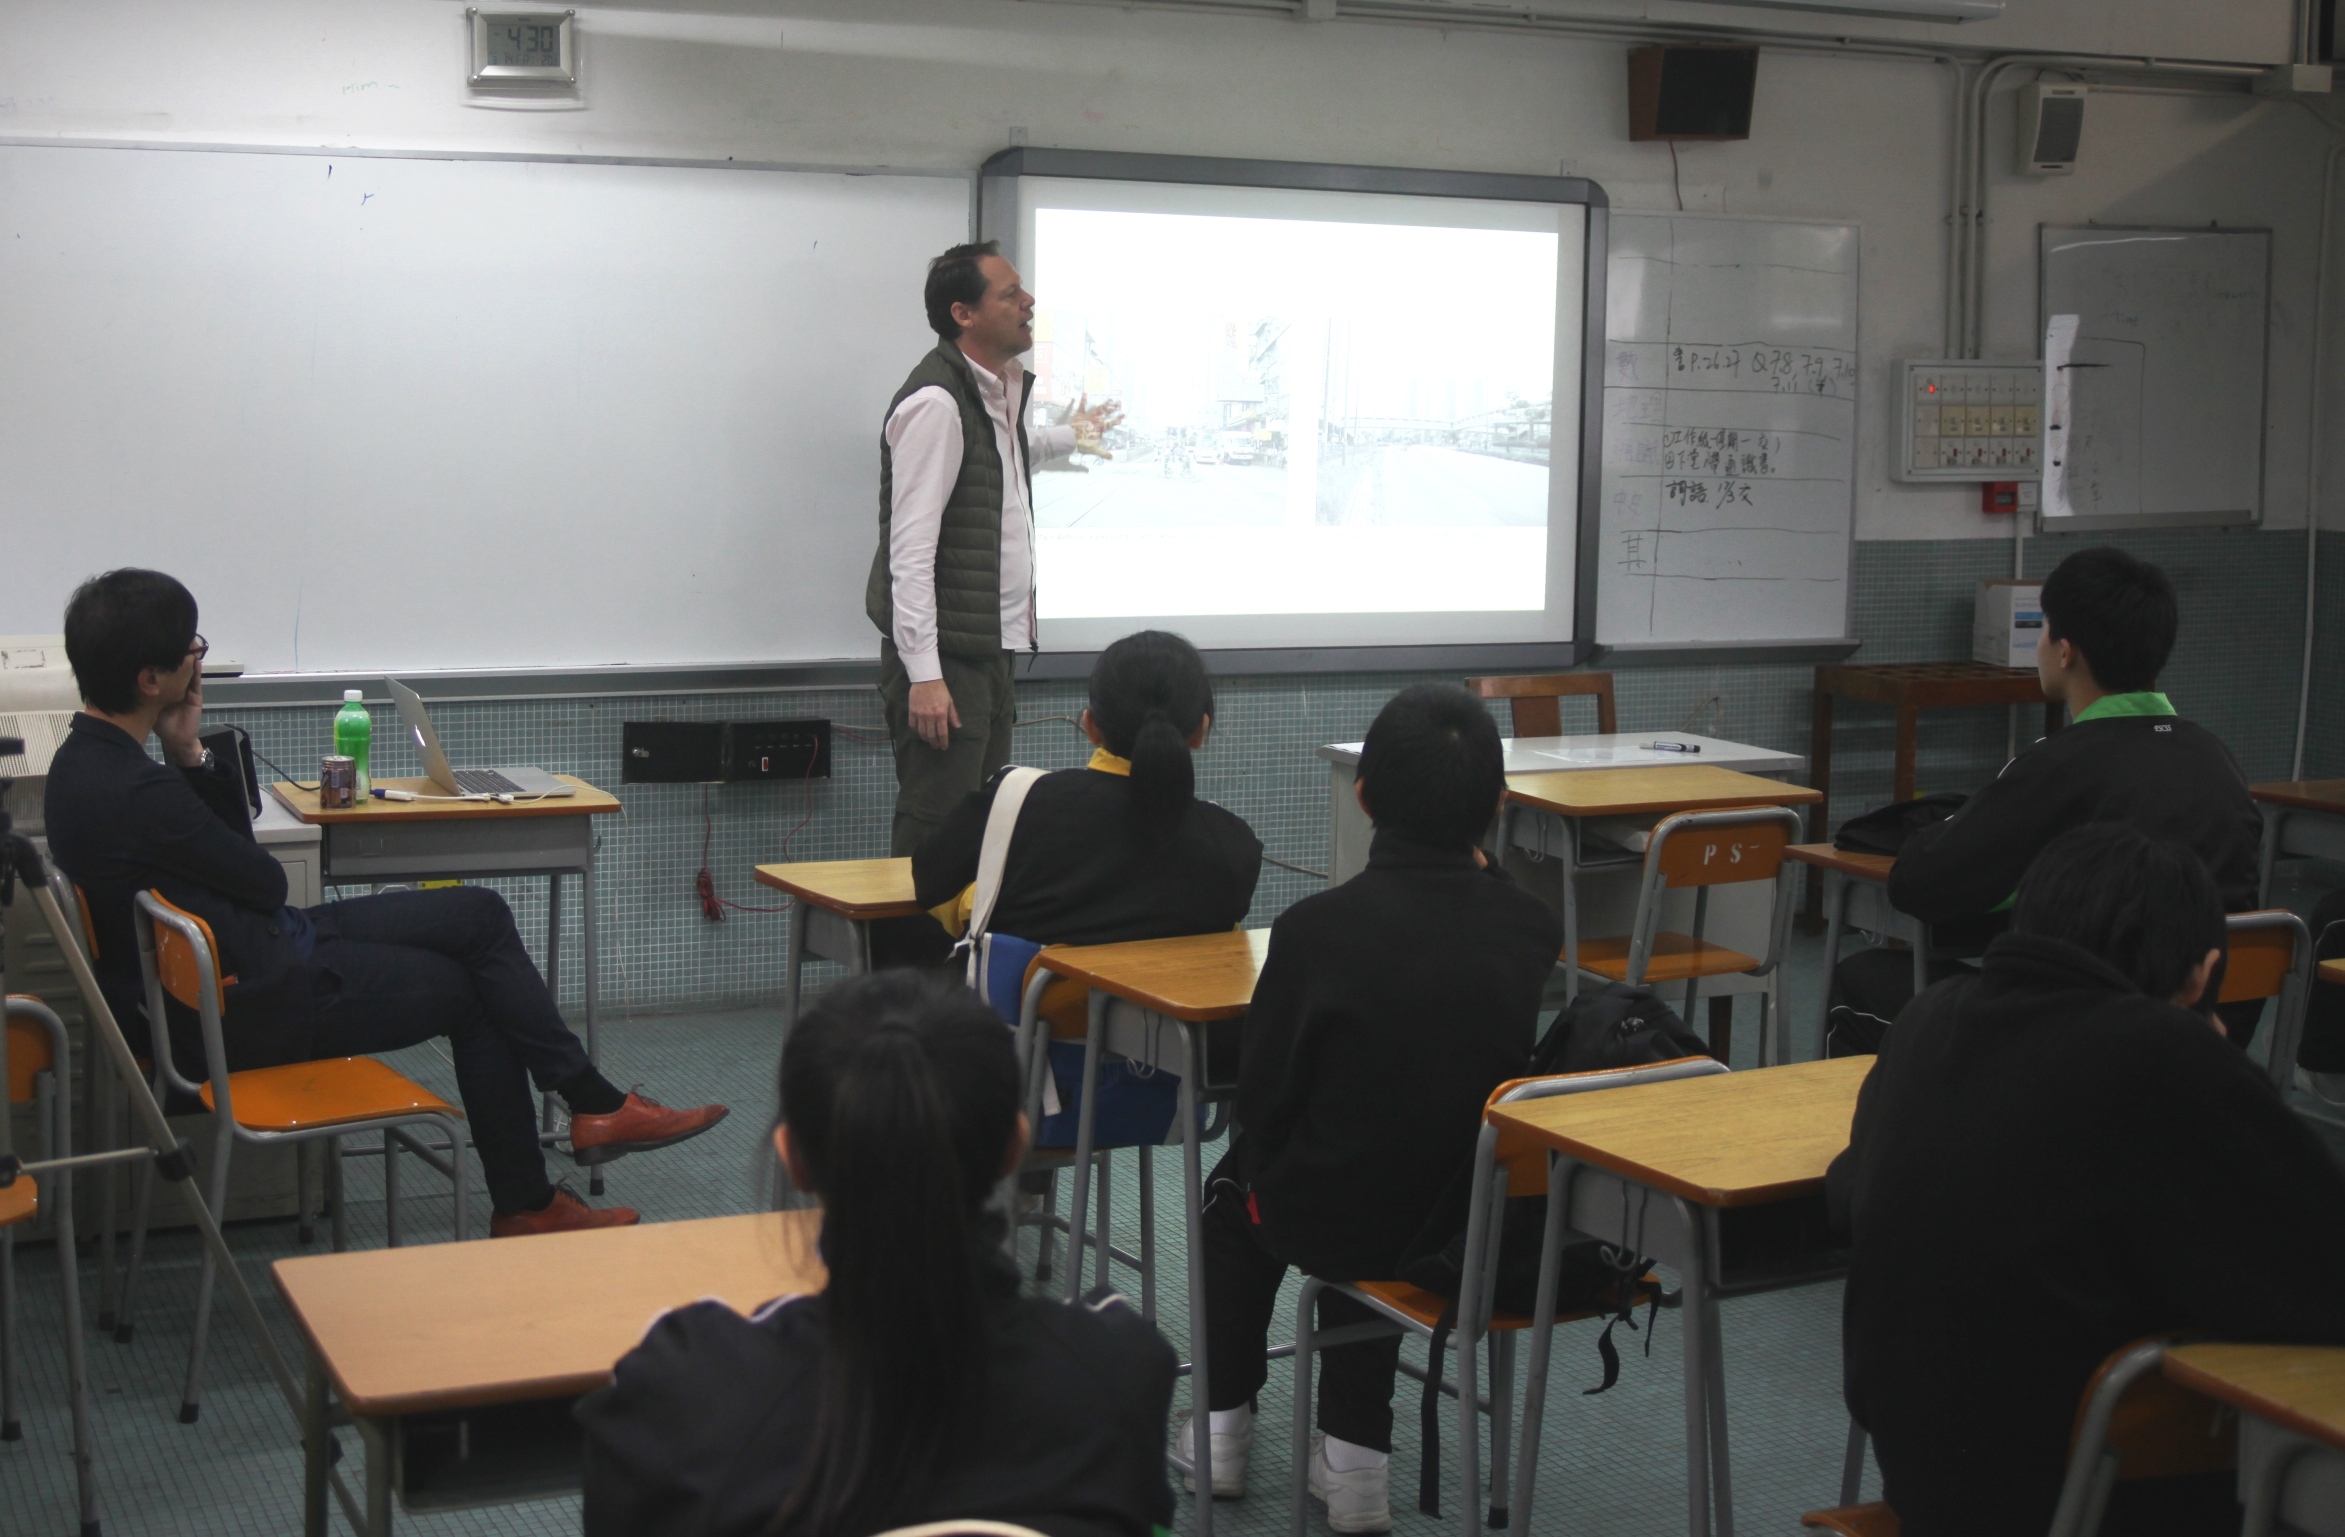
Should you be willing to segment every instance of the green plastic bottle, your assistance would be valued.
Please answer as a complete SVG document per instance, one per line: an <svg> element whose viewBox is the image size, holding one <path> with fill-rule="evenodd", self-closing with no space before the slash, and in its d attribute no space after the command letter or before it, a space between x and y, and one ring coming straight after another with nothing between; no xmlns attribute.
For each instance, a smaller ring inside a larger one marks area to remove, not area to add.
<svg viewBox="0 0 2345 1537"><path fill-rule="evenodd" d="M371 717L364 704L361 689L347 689L344 695L344 702L334 720L335 753L355 760L356 800L363 805L371 796L369 753L371 738Z"/></svg>

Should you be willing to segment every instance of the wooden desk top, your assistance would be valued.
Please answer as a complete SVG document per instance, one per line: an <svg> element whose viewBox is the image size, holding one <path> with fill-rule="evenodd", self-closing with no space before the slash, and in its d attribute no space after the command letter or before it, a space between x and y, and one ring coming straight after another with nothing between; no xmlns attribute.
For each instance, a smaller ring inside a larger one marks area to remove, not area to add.
<svg viewBox="0 0 2345 1537"><path fill-rule="evenodd" d="M2345 959L2331 959L2319 962L2317 976L2320 981L2345 985Z"/></svg>
<svg viewBox="0 0 2345 1537"><path fill-rule="evenodd" d="M271 792L297 819L312 824L600 814L622 810L619 799L571 775L553 776L577 789L573 796L502 803L484 800L421 800L402 802L370 799L349 809L324 810L319 807L317 791L281 781L271 783ZM427 777L373 780L378 787L410 791L418 795L443 796L447 793Z"/></svg>
<svg viewBox="0 0 2345 1537"><path fill-rule="evenodd" d="M1835 871L1857 879L1886 883L1895 862L1894 857L1841 850L1828 843L1790 845L1785 851L1786 857L1822 869Z"/></svg>
<svg viewBox="0 0 2345 1537"><path fill-rule="evenodd" d="M1587 1163L1709 1207L1733 1207L1783 1199L1821 1183L1829 1164L1847 1145L1857 1094L1875 1059L1867 1056L1832 1059L1543 1099L1491 1111L1492 1119Z"/></svg>
<svg viewBox="0 0 2345 1537"><path fill-rule="evenodd" d="M1800 806L1822 800L1821 791L1709 765L1680 765L1509 775L1506 781L1509 801L1566 816L1630 815L1735 808L1762 805Z"/></svg>
<svg viewBox="0 0 2345 1537"><path fill-rule="evenodd" d="M2323 811L2345 814L2345 779L2322 781L2297 781L2268 783L2251 786L2251 797L2258 801L2295 809Z"/></svg>
<svg viewBox="0 0 2345 1537"><path fill-rule="evenodd" d="M915 916L923 911L916 899L909 857L899 858L758 865L754 871L757 882L854 920Z"/></svg>
<svg viewBox="0 0 2345 1537"><path fill-rule="evenodd" d="M376 1416L578 1395L607 1383L616 1360L638 1343L655 1315L710 1296L746 1312L776 1297L818 1291L825 1278L814 1244L819 1212L801 1211L291 1258L273 1264L277 1284L302 1331L327 1364L338 1393L354 1415Z"/></svg>
<svg viewBox="0 0 2345 1537"><path fill-rule="evenodd" d="M2178 1347L2167 1352L2164 1375L2189 1388L2345 1452L2345 1348L2330 1347L2206 1343Z"/></svg>
<svg viewBox="0 0 2345 1537"><path fill-rule="evenodd" d="M2010 669L1974 661L1889 664L1829 664L1816 667L1815 686L1817 693L1886 704L1924 708L2000 704L2040 704L2046 702L2034 668Z"/></svg>
<svg viewBox="0 0 2345 1537"><path fill-rule="evenodd" d="M1255 981L1267 952L1270 930L1260 929L1175 938L1088 946L1046 947L1035 963L1045 969L1168 1017L1195 1023L1238 1017L1250 1008Z"/></svg>

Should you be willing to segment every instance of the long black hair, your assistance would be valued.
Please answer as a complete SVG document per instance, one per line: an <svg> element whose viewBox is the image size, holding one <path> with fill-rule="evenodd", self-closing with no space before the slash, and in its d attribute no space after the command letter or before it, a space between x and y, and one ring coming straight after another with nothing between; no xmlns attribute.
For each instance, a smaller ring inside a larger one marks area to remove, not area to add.
<svg viewBox="0 0 2345 1537"><path fill-rule="evenodd" d="M1118 639L1099 656L1089 679L1089 709L1108 751L1130 761L1134 813L1151 839L1170 835L1186 813L1194 797L1194 769L1188 741L1215 711L1213 688L1202 656L1184 637L1164 631L1143 631Z"/></svg>
<svg viewBox="0 0 2345 1537"><path fill-rule="evenodd" d="M826 1343L816 1424L800 1479L768 1525L768 1537L858 1537L899 1524L932 1487L952 1438L968 1436L983 1391L984 1341L979 1272L990 1237L982 1211L1003 1167L1019 1114L1019 1084L1009 1033L982 999L947 980L914 970L893 970L842 983L825 993L794 1026L782 1055L780 1106L795 1164L823 1205L821 1250L829 1272L823 1299Z"/></svg>

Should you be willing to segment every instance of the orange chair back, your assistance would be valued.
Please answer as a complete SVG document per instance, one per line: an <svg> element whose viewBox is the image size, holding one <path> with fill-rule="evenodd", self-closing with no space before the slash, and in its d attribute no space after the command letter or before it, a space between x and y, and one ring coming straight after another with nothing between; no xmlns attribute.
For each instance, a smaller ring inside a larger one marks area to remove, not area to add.
<svg viewBox="0 0 2345 1537"><path fill-rule="evenodd" d="M100 955L97 932L89 901L83 888L77 882L73 887L84 939L91 960L96 961Z"/></svg>
<svg viewBox="0 0 2345 1537"><path fill-rule="evenodd" d="M1776 879L1791 835L1788 828L1780 821L1711 828L1697 828L1666 838L1658 860L1667 886L1680 888Z"/></svg>
<svg viewBox="0 0 2345 1537"><path fill-rule="evenodd" d="M54 1047L48 1032L29 1022L9 1019L6 1025L8 1103L25 1104L34 1100L37 1076L54 1068Z"/></svg>
<svg viewBox="0 0 2345 1537"><path fill-rule="evenodd" d="M203 976L207 970L216 970L220 953L216 938L207 921L172 904L157 890L148 894L168 911L191 922L201 932L208 958L172 926L159 922L153 924L158 975L167 994L189 1008L200 1008ZM234 976L218 977L218 987L222 995L235 981Z"/></svg>
<svg viewBox="0 0 2345 1537"><path fill-rule="evenodd" d="M2236 1467L2236 1423L2234 1411L2173 1382L2154 1369L2132 1382L2110 1418L2107 1446L2120 1457L2118 1478L2126 1480L2221 1472ZM2071 1438L2081 1428L2085 1411L2112 1367L2146 1341L2134 1341L2115 1352L2097 1369L2080 1396Z"/></svg>
<svg viewBox="0 0 2345 1537"><path fill-rule="evenodd" d="M2218 1001L2224 1003L2264 999L2277 996L2295 963L2293 930L2285 924L2232 930L2227 937L2227 959Z"/></svg>
<svg viewBox="0 0 2345 1537"><path fill-rule="evenodd" d="M1510 700L1513 735L1520 737L1564 736L1561 715L1561 698L1591 696L1596 700L1598 733L1612 734L1618 731L1612 673L1606 672L1573 673L1467 678L1464 686L1479 698Z"/></svg>

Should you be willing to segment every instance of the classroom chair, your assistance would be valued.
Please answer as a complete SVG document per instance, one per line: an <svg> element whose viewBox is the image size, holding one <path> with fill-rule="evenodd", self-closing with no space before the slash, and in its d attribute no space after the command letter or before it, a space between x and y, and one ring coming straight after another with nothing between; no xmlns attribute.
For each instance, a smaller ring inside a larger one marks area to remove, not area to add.
<svg viewBox="0 0 2345 1537"><path fill-rule="evenodd" d="M1513 737L1550 737L1563 735L1561 701L1567 697L1593 696L1596 703L1596 732L1609 735L1618 732L1613 676L1610 672L1578 672L1557 674L1477 677L1465 679L1466 690L1482 699L1508 699Z"/></svg>
<svg viewBox="0 0 2345 1537"><path fill-rule="evenodd" d="M183 1094L195 1094L215 1117L208 1206L216 1219L225 1209L231 1153L238 1141L260 1146L324 1139L329 1147L329 1186L338 1186L339 1138L371 1130L382 1133L387 1235L392 1247L400 1241L399 1147L404 1126L429 1123L445 1134L457 1241L468 1238L468 1194L461 1110L372 1057L348 1057L234 1072L228 1069L222 1020L222 995L235 981L219 974L217 946L207 922L148 890L135 898L145 922L136 925L147 1015L163 1048L153 1054L159 1079ZM181 1075L168 1046L166 995L199 1012L208 1076L200 1086ZM200 1271L194 1332L179 1419L195 1422L216 1268L208 1247ZM411 1140L404 1144L436 1167L437 1157ZM337 1248L341 1248L341 1223L336 1221Z"/></svg>
<svg viewBox="0 0 2345 1537"><path fill-rule="evenodd" d="M2294 1085L2295 1064L2309 1002L2314 966L2314 949L2308 927L2301 918L2282 908L2231 914L2226 919L2227 959L2217 1001L2227 1003L2276 998L2268 1072L2276 1088L2285 1096Z"/></svg>
<svg viewBox="0 0 2345 1537"><path fill-rule="evenodd" d="M1691 1021L1701 979L1733 974L1766 976L1768 989L1760 994L1759 1062L1764 1066L1780 1057L1773 1038L1782 1021L1781 978L1792 904L1790 889L1792 866L1784 850L1801 836L1801 817L1788 807L1760 807L1677 813L1662 820L1653 830L1644 857L1641 883L1630 934L1582 940L1577 954L1581 971L1635 986L1684 982L1683 1016ZM1774 882L1767 955L1755 957L1704 940L1710 890L1717 885ZM1658 928L1666 894L1687 888L1695 894L1690 935Z"/></svg>
<svg viewBox="0 0 2345 1537"><path fill-rule="evenodd" d="M2095 1537L2116 1481L2229 1471L2236 1465L2236 1438L2223 1406L2173 1383L2160 1372L2169 1338L2157 1337L2125 1345L2105 1359L2085 1386L2073 1428L2069 1464L2049 1531L2050 1537ZM1881 1501L1805 1513L1802 1525L1848 1537L1899 1537L1900 1525L1894 1510Z"/></svg>
<svg viewBox="0 0 2345 1537"><path fill-rule="evenodd" d="M1495 1088L1486 1104L1472 1167L1463 1274L1449 1344L1456 1349L1456 1382L1442 1381L1442 1391L1453 1391L1459 1408L1455 1444L1460 1531L1474 1537L1483 1518L1477 1416L1488 1414L1492 1444L1487 1525L1498 1530L1508 1526L1514 1338L1532 1326L1532 1316L1495 1308L1496 1268L1507 1198L1548 1194L1549 1157L1544 1145L1504 1134L1489 1118L1491 1108L1549 1097L1725 1073L1728 1067L1712 1058L1696 1057L1650 1065L1515 1080ZM1386 1280L1342 1283L1305 1276L1298 1296L1293 1404L1292 1531L1299 1537L1308 1530L1310 1506L1307 1479L1312 1413L1312 1356L1322 1348L1399 1334L1413 1334L1431 1341L1452 1304L1445 1298L1402 1281ZM1326 1291L1340 1292L1380 1316L1380 1321L1318 1329L1317 1299ZM1485 1397L1476 1380L1475 1348L1486 1340L1490 1359L1490 1389ZM1536 1425L1543 1409L1544 1383L1533 1382L1525 1399L1525 1422ZM1557 1325L1605 1316L1609 1309L1557 1313ZM1636 1284L1640 1300L1660 1283L1648 1272ZM1427 1372L1443 1371L1438 1356L1428 1361Z"/></svg>
<svg viewBox="0 0 2345 1537"><path fill-rule="evenodd" d="M98 1532L94 1461L73 1213L69 1042L62 1021L36 998L10 996L5 1001L5 1026L0 1028L0 1047L11 1106L42 1096L44 1165L65 1161L52 1183L63 1334L82 1533ZM18 1305L14 1260L15 1235L40 1215L39 1179L12 1167L10 1182L0 1185L0 1443L23 1438L17 1408L18 1342L16 1332ZM46 1080L46 1089L34 1090L35 1080Z"/></svg>
<svg viewBox="0 0 2345 1537"><path fill-rule="evenodd" d="M118 1272L116 1261L120 1169L109 1166L101 1171L98 1249L99 1289L96 1323L100 1332L113 1334L116 1343L127 1344L133 1338L132 1300L127 1290L118 1298L116 1292L118 1275L126 1285L138 1270L152 1196L153 1163L139 1162L133 1174L132 1241L127 1265ZM95 1144L104 1150L122 1147L127 1092L119 1082L109 1053L93 1050L85 1063L86 1093ZM54 936L59 945L79 944L85 959L95 963L100 951L87 895L52 861L45 874L59 912L75 914L78 930ZM152 1077L151 1059L135 1058L142 1072Z"/></svg>
<svg viewBox="0 0 2345 1537"><path fill-rule="evenodd" d="M1091 1162L1093 1216L1087 1228L1078 1220L1082 1213L1058 1214L1058 1173L1075 1165L1073 1148L1030 1147L1019 1174L1046 1173L1051 1177L1039 1211L1024 1212L1013 1202L1012 1244L1018 1227L1041 1228L1035 1275L1037 1284L1049 1284L1056 1233L1067 1234L1065 1281L1070 1297L1079 1290L1084 1246L1088 1246L1094 1258L1094 1287L1108 1285L1111 1260L1131 1267L1141 1279L1141 1315L1152 1323L1155 1318L1155 1214L1152 1146L1108 1142L1094 1145ZM1029 1125L1039 1130L1043 1125L1044 1085L1050 1072L1049 1047L1054 1040L1082 1040L1088 1032L1088 988L1038 968L1041 945L1009 936L988 935L989 955L982 982L985 997L1016 1031L1015 1044ZM1142 1248L1137 1256L1114 1246L1111 1240L1111 1153L1126 1145L1135 1148Z"/></svg>

